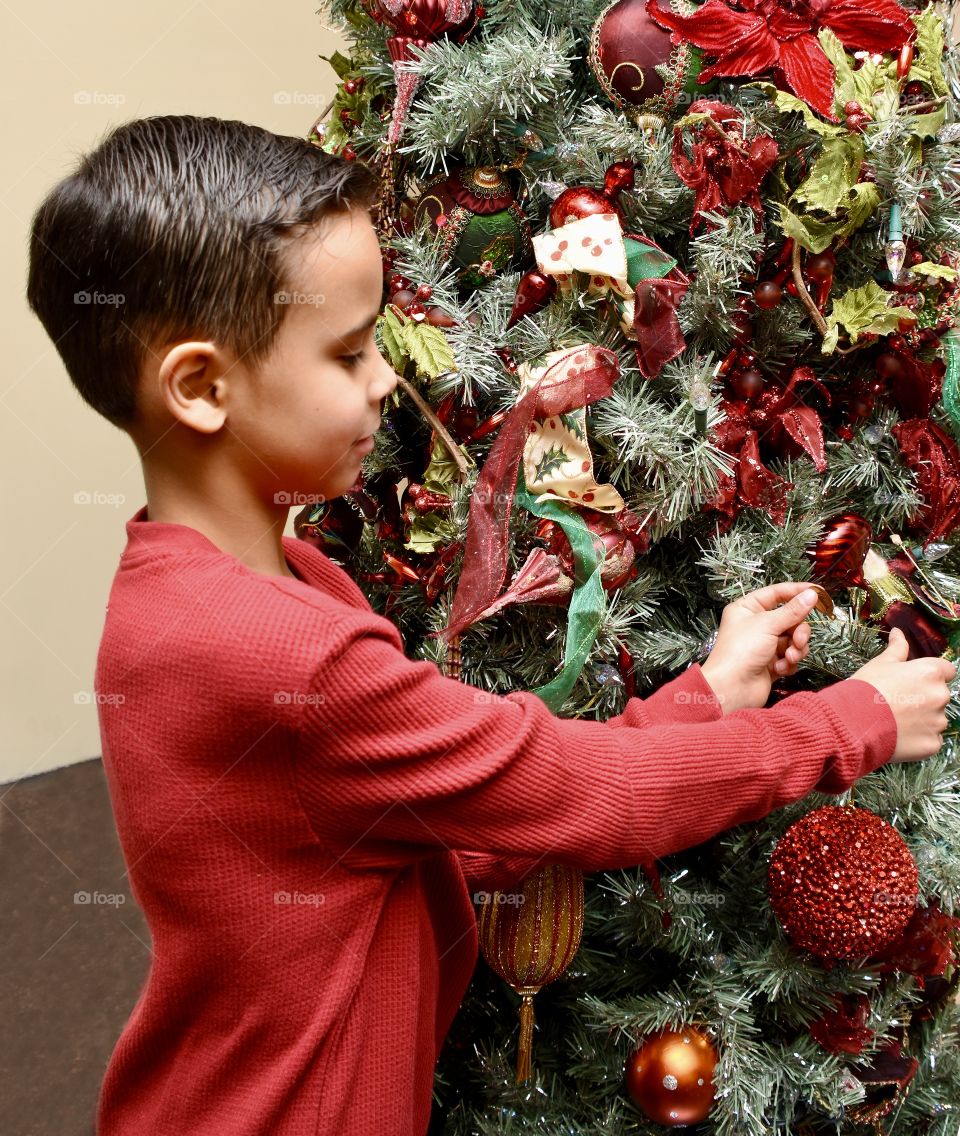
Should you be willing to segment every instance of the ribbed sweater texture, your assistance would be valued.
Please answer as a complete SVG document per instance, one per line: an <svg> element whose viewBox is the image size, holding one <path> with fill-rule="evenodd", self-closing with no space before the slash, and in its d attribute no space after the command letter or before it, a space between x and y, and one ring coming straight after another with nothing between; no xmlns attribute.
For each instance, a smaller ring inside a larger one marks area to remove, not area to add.
<svg viewBox="0 0 960 1136"><path fill-rule="evenodd" d="M686 848L818 790L835 794L891 758L897 738L894 715L874 686L851 678L818 693L796 693L772 707L723 715L698 664L606 723L558 719L530 692L496 696L443 676L433 663L407 659L397 627L376 613L346 572L306 542L283 537L284 556L297 578L256 573L191 526L148 520L145 505L126 524L127 541L110 592L95 678L105 773L130 885L150 927L152 954L148 977L109 1062L97 1109L97 1136L423 1136L428 1126L435 1061L478 959L474 891L508 888L541 862L563 862L589 870L624 868Z"/></svg>

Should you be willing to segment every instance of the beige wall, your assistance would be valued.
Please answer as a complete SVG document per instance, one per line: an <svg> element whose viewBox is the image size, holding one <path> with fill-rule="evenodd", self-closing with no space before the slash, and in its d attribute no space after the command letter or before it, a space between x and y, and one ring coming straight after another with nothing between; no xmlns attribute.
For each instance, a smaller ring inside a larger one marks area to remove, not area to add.
<svg viewBox="0 0 960 1136"><path fill-rule="evenodd" d="M4 725L0 755L0 783L100 754L96 709L90 701L97 648L109 587L125 539L124 523L145 501L139 464L130 440L86 407L70 385L56 352L24 301L28 228L33 211L49 188L116 123L152 114L191 113L248 121L283 134L304 135L333 93L333 72L318 56L343 45L317 12L318 0L230 0L166 0L162 5L110 0L71 4L58 0L9 0L0 7L0 32L5 48L6 120L1 198L3 344L8 353L0 388L4 501L0 628L4 646L0 684ZM78 504L75 494L101 495L102 503Z"/></svg>

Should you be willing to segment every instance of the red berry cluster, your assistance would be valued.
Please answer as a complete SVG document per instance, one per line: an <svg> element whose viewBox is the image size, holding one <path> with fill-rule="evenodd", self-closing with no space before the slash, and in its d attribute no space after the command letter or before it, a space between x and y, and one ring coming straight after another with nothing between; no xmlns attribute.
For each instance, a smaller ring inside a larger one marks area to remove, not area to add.
<svg viewBox="0 0 960 1136"><path fill-rule="evenodd" d="M426 303L432 298L433 288L426 284L414 285L411 280L395 272L387 279L387 290L389 297L389 302L415 322L426 322L433 326L444 328L455 327L456 323L451 316L440 308Z"/></svg>
<svg viewBox="0 0 960 1136"><path fill-rule="evenodd" d="M849 131L858 133L862 133L869 122L873 121L872 116L864 110L861 104L855 100L851 100L844 104L845 124Z"/></svg>

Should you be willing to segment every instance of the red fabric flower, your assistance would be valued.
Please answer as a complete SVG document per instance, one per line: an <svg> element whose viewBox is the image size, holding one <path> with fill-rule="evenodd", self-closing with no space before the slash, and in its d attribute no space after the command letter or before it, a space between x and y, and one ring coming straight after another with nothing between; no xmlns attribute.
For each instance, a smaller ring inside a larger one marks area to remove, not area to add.
<svg viewBox="0 0 960 1136"><path fill-rule="evenodd" d="M678 177L697 194L690 229L692 235L699 222L706 222L705 213L725 211L744 202L754 210L758 231L762 226L763 208L759 190L763 180L776 163L779 153L778 143L762 131L749 141L739 131L743 116L735 109L711 100L698 100L689 107L689 114L708 114L711 121L692 127L692 158L685 155L683 130L675 128L672 155L673 167Z"/></svg>
<svg viewBox="0 0 960 1136"><path fill-rule="evenodd" d="M716 77L752 77L772 72L782 84L823 116L833 121L834 68L819 43L817 33L822 26L832 29L848 51L864 50L875 53L897 52L915 30L907 11L893 0L732 0L708 0L691 16L682 16L660 7L659 0L647 0L647 13L657 24L674 33L673 41L691 43L715 61L700 73L699 83L706 83Z"/></svg>

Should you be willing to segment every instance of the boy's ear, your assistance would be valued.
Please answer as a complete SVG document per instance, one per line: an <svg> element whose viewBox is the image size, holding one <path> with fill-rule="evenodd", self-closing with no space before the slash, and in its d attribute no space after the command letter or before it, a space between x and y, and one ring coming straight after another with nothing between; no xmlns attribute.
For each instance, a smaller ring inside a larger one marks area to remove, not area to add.
<svg viewBox="0 0 960 1136"><path fill-rule="evenodd" d="M157 375L158 388L155 394L163 404L168 414L199 432L212 434L221 429L227 418L226 402L227 384L225 377L227 366L223 354L216 344L206 341L193 341L178 344L171 348L162 359Z"/></svg>

